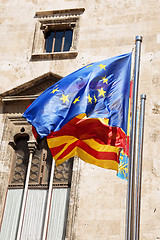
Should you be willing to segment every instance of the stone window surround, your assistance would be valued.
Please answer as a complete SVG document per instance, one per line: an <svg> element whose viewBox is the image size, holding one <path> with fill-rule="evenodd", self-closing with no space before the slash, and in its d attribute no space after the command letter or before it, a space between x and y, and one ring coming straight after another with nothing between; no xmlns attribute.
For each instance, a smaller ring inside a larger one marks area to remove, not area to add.
<svg viewBox="0 0 160 240"><path fill-rule="evenodd" d="M7 167L8 171L7 172L9 176L10 174L11 168L12 162L11 164L11 160L13 157L14 151L14 147L10 147L15 144L14 143L13 136L18 133L21 134L21 129L25 127L25 132L30 136L30 140L34 139L31 126L22 116L22 114L4 114L5 120L3 135L2 144L2 153L1 157L3 160L8 165ZM80 168L81 170L81 162L79 158L75 156L74 161L72 173L72 179L70 197L68 215L67 223L66 228L66 235L65 239L68 240L74 239L76 229L75 229L77 221L77 207L79 203L79 188L81 173ZM9 177L8 179L8 184L9 182ZM4 203L4 208L5 206L5 201ZM0 219L1 221L2 223L2 219ZM6 181L5 186L7 183ZM10 159L10 161L7 160ZM3 214L2 217L3 219Z"/></svg>
<svg viewBox="0 0 160 240"><path fill-rule="evenodd" d="M36 17L37 21L35 28L33 43L31 58L31 60L43 60L64 59L72 59L76 57L78 53L77 50L79 24L80 16L84 11L86 9L82 8L77 8L75 9L66 9L62 10L46 11L36 12L35 19ZM70 51L60 52L45 53L44 50L45 40L44 36L47 31L55 29L66 29L69 28L73 30L73 34L72 45Z"/></svg>
<svg viewBox="0 0 160 240"><path fill-rule="evenodd" d="M30 141L35 140L32 131L31 125L22 117L22 113L24 112L26 108L37 96L48 87L52 85L56 82L61 79L61 76L49 72L45 74L23 84L0 95L0 104L2 105L3 119L3 129L1 145L1 151L0 160L2 168L0 172L1 178L0 186L2 190L2 194L3 198L0 202L0 225L2 222L3 214L3 210L5 206L6 195L9 182L9 178L11 171L12 160L14 155L14 136L17 134L21 134L28 133ZM78 218L79 194L80 190L81 174L81 161L78 157L74 157L74 160L72 172L72 178L69 203L68 216L65 240L70 240L74 239L76 233L76 229Z"/></svg>

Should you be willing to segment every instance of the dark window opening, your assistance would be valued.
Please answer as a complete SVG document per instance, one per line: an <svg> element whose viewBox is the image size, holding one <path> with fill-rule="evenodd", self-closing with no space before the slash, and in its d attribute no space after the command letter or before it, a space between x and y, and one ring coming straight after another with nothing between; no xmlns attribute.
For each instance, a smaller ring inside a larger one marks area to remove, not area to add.
<svg viewBox="0 0 160 240"><path fill-rule="evenodd" d="M50 52L60 52L69 51L71 47L72 43L72 41L73 31L71 29L67 29L65 30L56 30L47 32L46 36L45 37L45 52L49 53Z"/></svg>

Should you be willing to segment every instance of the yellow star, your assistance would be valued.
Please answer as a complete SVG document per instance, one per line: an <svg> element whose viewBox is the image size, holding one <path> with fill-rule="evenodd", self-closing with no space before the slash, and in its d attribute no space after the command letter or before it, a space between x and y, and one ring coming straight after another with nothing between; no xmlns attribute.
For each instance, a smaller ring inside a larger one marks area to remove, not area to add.
<svg viewBox="0 0 160 240"><path fill-rule="evenodd" d="M104 84L105 82L108 86L108 79L105 77L107 76L103 77L102 78Z"/></svg>
<svg viewBox="0 0 160 240"><path fill-rule="evenodd" d="M92 104L92 99L88 93L88 97L86 98L88 98L88 102Z"/></svg>
<svg viewBox="0 0 160 240"><path fill-rule="evenodd" d="M96 96L94 95L95 104L97 101Z"/></svg>
<svg viewBox="0 0 160 240"><path fill-rule="evenodd" d="M107 69L105 69L106 65L101 64L97 66L101 67L100 68L105 70Z"/></svg>
<svg viewBox="0 0 160 240"><path fill-rule="evenodd" d="M104 94L107 92L103 90L103 88L99 89L98 88L99 93L99 97L100 96L106 97L105 96Z"/></svg>
<svg viewBox="0 0 160 240"><path fill-rule="evenodd" d="M81 100L79 100L80 96L77 98L76 97L73 103L74 103L74 104L79 101Z"/></svg>
<svg viewBox="0 0 160 240"><path fill-rule="evenodd" d="M54 94L57 90L58 92L58 88L54 89L52 90L54 91L50 92Z"/></svg>
<svg viewBox="0 0 160 240"><path fill-rule="evenodd" d="M63 100L63 102L64 104L67 100L69 103L68 96L70 95L66 95L62 94L62 98L59 99Z"/></svg>
<svg viewBox="0 0 160 240"><path fill-rule="evenodd" d="M91 64L87 66L85 67L87 68L92 66L92 64Z"/></svg>

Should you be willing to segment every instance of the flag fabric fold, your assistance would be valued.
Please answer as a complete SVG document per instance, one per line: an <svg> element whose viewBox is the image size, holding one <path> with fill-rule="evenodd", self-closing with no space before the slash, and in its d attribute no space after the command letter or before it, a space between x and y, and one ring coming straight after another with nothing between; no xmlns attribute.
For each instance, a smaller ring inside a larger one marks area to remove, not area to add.
<svg viewBox="0 0 160 240"><path fill-rule="evenodd" d="M40 138L47 136L48 144L57 165L61 164L65 160L76 155L86 162L94 164L101 167L118 170L120 149L124 148L127 155L129 150L126 148L127 134L128 114L130 83L131 59L131 52L105 60L100 62L96 62L88 65L65 77L42 93L27 109L23 115L31 125L32 124Z"/></svg>

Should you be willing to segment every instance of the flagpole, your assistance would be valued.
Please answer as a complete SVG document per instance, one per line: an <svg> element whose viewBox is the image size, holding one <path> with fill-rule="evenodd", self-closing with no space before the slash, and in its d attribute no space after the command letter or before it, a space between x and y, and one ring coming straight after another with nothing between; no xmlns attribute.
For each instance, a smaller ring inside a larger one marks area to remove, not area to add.
<svg viewBox="0 0 160 240"><path fill-rule="evenodd" d="M140 216L141 198L141 187L142 173L142 169L143 151L143 145L144 127L145 109L145 105L146 95L142 94L141 96L141 100L140 117L139 134L139 140L138 153L138 157L137 174L136 192L136 199L135 222L135 240L139 240L140 226Z"/></svg>
<svg viewBox="0 0 160 240"><path fill-rule="evenodd" d="M55 161L53 158L52 162L52 166L51 169L50 178L49 187L48 191L47 202L45 214L44 223L43 227L42 240L46 240L47 236L48 227L50 212L51 203L53 188L53 183L54 173L55 165Z"/></svg>
<svg viewBox="0 0 160 240"><path fill-rule="evenodd" d="M134 75L133 90L133 94L132 113L132 124L130 138L130 149L129 168L128 188L128 193L127 212L127 217L126 236L126 240L133 240L134 238L134 195L135 175L135 161L136 141L136 135L137 115L137 105L138 93L139 79L140 59L141 48L142 36L136 36L136 40L135 59Z"/></svg>

